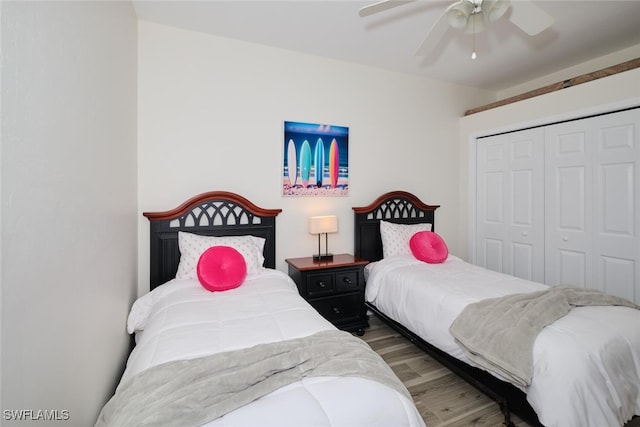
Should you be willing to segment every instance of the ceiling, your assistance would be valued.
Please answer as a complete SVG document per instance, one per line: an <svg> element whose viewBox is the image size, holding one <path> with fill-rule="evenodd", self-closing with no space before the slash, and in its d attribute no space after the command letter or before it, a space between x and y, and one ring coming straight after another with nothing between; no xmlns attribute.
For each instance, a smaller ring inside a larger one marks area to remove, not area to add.
<svg viewBox="0 0 640 427"><path fill-rule="evenodd" d="M562 1L546 0L533 2L554 17L555 22L552 27L535 36L529 36L509 21L510 10L500 20L490 24L475 40L477 59L471 60L472 36L451 28L432 55L424 57L414 55L416 50L436 20L453 1L419 0L364 18L358 17L359 8L374 2L347 0L289 0L285 1L263 0L254 1L244 0L224 1L220 0L172 1L134 0L134 6L139 19L215 35L393 70L490 90L501 90L640 43L640 0L576 0ZM512 0L512 7L517 7L518 0Z"/></svg>

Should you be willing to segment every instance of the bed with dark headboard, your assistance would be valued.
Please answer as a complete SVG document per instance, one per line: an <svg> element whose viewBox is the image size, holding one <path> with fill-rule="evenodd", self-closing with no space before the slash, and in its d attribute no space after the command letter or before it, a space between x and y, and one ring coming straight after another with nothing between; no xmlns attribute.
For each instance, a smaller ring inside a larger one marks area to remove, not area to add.
<svg viewBox="0 0 640 427"><path fill-rule="evenodd" d="M359 207L353 207L354 215L354 231L355 235L354 248L355 255L373 262L383 258L382 241L380 231L380 220L401 224L414 224L427 223L432 224L432 230L435 231L435 212L441 206L426 204L413 194L405 191L391 191L380 196L367 206ZM432 356L497 402L500 406L505 416L505 423L510 426L510 411L512 410L527 420L535 424L537 420L535 413L526 400L526 396L522 391L508 383L499 380L482 370L473 367L449 355L421 338L403 325L395 321L382 312L373 304L366 302L366 306L385 322Z"/></svg>
<svg viewBox="0 0 640 427"><path fill-rule="evenodd" d="M434 229L436 205L427 205L410 192L394 191L382 195L368 206L354 207L355 255L373 262L367 266L366 306L384 321L497 402L505 417L505 424L513 426L509 415L511 410L532 425L550 424L559 426L574 425L621 425L640 412L640 378L635 361L640 357L640 338L634 325L640 324L640 313L631 302L617 302L611 305L595 303L590 307L577 307L546 326L534 337L538 350L533 352L533 373L527 386L517 386L485 370L474 367L466 359L459 342L454 339L450 328L465 306L473 302L501 300L501 296L517 296L538 294L551 289L546 285L495 272L470 264L451 254L444 261L422 262L409 243L398 237L389 241L389 229L395 229L397 234L403 227L385 225L386 239L394 250L399 245L408 252L391 254L384 258L380 221L402 224L430 223ZM518 354L516 350L522 346L510 340L508 353ZM604 374L601 366L614 367L623 365L624 369L607 369ZM484 328L474 333L484 333L488 323L478 322ZM509 336L517 341L524 331L515 329L520 335ZM413 226L404 235L416 236ZM501 335L505 328L502 324L496 334ZM611 346L620 344L614 352ZM512 311L510 305L504 312Z"/></svg>
<svg viewBox="0 0 640 427"><path fill-rule="evenodd" d="M127 319L127 331L135 336L135 344L115 393L102 410L96 426L153 424L158 425L195 425L213 427L232 425L314 425L328 427L335 425L402 425L424 427L424 422L405 387L381 357L361 340L346 332L338 330L301 297L295 283L285 272L275 269L276 217L282 210L261 208L239 195L221 190L199 194L171 211L143 213L150 221L150 291L135 301Z"/></svg>
<svg viewBox="0 0 640 427"><path fill-rule="evenodd" d="M402 224L409 224L428 223L432 224L432 230L435 230L435 212L439 205L428 205L419 200L415 195L404 191L393 191L382 195L369 205L362 207L354 207L355 221L354 229L355 233L354 251L356 256L371 261L376 261L382 259L383 252L380 231L380 220Z"/></svg>
<svg viewBox="0 0 640 427"><path fill-rule="evenodd" d="M275 249L276 227L276 217L282 209L267 209L261 208L242 196L231 192L221 191L211 191L193 197L174 209L160 212L143 212L150 222L150 290L175 277L180 259L178 244L178 231L210 236L227 236L252 235L266 239L264 249L265 267L274 269L276 264Z"/></svg>

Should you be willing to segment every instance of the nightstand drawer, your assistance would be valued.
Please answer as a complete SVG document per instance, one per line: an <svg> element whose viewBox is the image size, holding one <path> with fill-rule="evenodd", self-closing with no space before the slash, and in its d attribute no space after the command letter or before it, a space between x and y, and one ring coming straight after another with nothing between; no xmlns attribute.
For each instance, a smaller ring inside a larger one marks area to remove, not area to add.
<svg viewBox="0 0 640 427"><path fill-rule="evenodd" d="M334 292L334 275L331 273L315 273L307 275L307 296L310 297L325 295L330 294Z"/></svg>
<svg viewBox="0 0 640 427"><path fill-rule="evenodd" d="M338 254L333 256L333 259L320 261L316 260L311 257L293 258L286 259L289 274L295 283L301 296L306 300L325 318L341 329L349 331L354 331L361 336L368 325L368 319L364 299L365 282L364 277L364 268L368 261L349 254Z"/></svg>
<svg viewBox="0 0 640 427"><path fill-rule="evenodd" d="M358 293L350 295L344 295L331 297L321 298L315 300L309 301L314 308L324 317L331 322L337 325L341 323L356 320L360 317L362 309L362 297Z"/></svg>
<svg viewBox="0 0 640 427"><path fill-rule="evenodd" d="M352 271L337 272L335 275L335 288L337 292L356 291L361 290L358 270Z"/></svg>

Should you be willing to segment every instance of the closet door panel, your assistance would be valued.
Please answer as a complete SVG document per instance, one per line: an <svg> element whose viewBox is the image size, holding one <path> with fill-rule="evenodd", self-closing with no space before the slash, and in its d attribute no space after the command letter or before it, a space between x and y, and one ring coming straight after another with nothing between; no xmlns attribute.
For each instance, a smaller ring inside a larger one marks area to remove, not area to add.
<svg viewBox="0 0 640 427"><path fill-rule="evenodd" d="M477 263L483 267L531 280L544 281L544 275L543 188L542 182L543 164L543 133L541 129L532 129L478 140L478 159L477 178L478 210L477 228L478 232Z"/></svg>
<svg viewBox="0 0 640 427"><path fill-rule="evenodd" d="M534 225L534 200L536 196L534 192L534 174L532 168L513 170L511 174L512 192L510 209L511 219L509 240L511 258L509 262L512 268L511 274L518 277L534 280L536 273L534 269L536 262L536 253L533 245L537 243L542 246L544 242L538 242L535 236L531 236Z"/></svg>
<svg viewBox="0 0 640 427"><path fill-rule="evenodd" d="M604 291L611 294L625 298L636 303L640 302L638 296L640 295L637 286L638 277L637 270L637 259L627 259L619 257L600 256L599 262L597 268L599 269L600 279L604 285Z"/></svg>
<svg viewBox="0 0 640 427"><path fill-rule="evenodd" d="M508 135L510 178L506 186L510 194L510 205L507 214L510 230L509 240L511 246L509 251L511 272L514 276L536 281L544 281L544 246L543 185L543 140L544 134L541 129L530 129Z"/></svg>
<svg viewBox="0 0 640 427"><path fill-rule="evenodd" d="M640 178L637 171L640 166L640 152L639 145L640 111L638 109L599 117L593 121L596 152L594 158L595 179L594 192L594 255L596 259L594 265L595 287L605 291L637 302L640 297L640 237L638 236L640 216Z"/></svg>
<svg viewBox="0 0 640 427"><path fill-rule="evenodd" d="M504 271L503 261L504 257L504 242L503 240L488 238L484 238L482 243L484 256L482 265L483 267L491 270L500 272Z"/></svg>
<svg viewBox="0 0 640 427"><path fill-rule="evenodd" d="M533 271L534 265L534 249L531 244L523 244L516 242L512 243L512 255L513 275L517 277L526 278L530 280L535 276L535 272Z"/></svg>
<svg viewBox="0 0 640 427"><path fill-rule="evenodd" d="M555 285L590 286L591 276L586 269L591 263L591 209L592 199L590 189L593 176L589 167L591 155L590 133L586 130L584 121L577 121L550 126L545 129L545 283Z"/></svg>
<svg viewBox="0 0 640 427"><path fill-rule="evenodd" d="M504 184L506 180L504 176L507 162L506 148L503 136L482 141L478 146L477 196L477 202L478 220L477 225L478 235L477 244L478 264L485 268L500 272L504 272L504 260L508 231L504 216L505 196Z"/></svg>
<svg viewBox="0 0 640 427"><path fill-rule="evenodd" d="M552 285L576 285L597 289L638 302L640 294L640 179L638 172L640 165L639 138L640 108L627 111L615 113L549 126L545 129L545 211L545 259L546 269L545 282Z"/></svg>
<svg viewBox="0 0 640 427"><path fill-rule="evenodd" d="M559 284L569 286L584 286L583 284L587 282L587 259L588 253L585 251L575 251L558 248L554 250L555 269L552 273L552 282L547 282L547 284L555 285Z"/></svg>

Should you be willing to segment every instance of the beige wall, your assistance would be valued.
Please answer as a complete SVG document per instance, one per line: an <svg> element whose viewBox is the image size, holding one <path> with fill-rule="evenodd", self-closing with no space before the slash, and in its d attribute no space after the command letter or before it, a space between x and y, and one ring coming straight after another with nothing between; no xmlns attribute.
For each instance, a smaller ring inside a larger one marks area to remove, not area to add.
<svg viewBox="0 0 640 427"><path fill-rule="evenodd" d="M68 411L69 425L88 426L94 423L100 408L112 393L130 344L125 329L126 316L136 292L136 230L137 224L136 167L136 17L129 2L4 2L1 7L2 64L0 68L2 89L1 166L1 341L1 371L2 425L26 426L51 424L33 420L9 421L4 410L31 410Z"/></svg>
<svg viewBox="0 0 640 427"><path fill-rule="evenodd" d="M336 214L339 218L339 233L329 237L330 250L335 253L353 252L353 207L368 204L383 192L402 189L413 192L429 203L442 205L436 216L436 228L451 242L458 242L458 188L459 184L458 121L465 109L494 100L491 93L338 61L141 22L139 28L139 198L141 211L168 210L200 192L223 189L239 193L263 207L284 209L277 221L277 268L285 270L284 258L309 256L317 250L317 239L307 233L307 217L320 214ZM350 192L348 197L282 197L281 186L283 143L282 125L284 120L334 124L349 127ZM148 289L148 222L139 214L140 293ZM450 248L454 254L462 249L454 243Z"/></svg>

